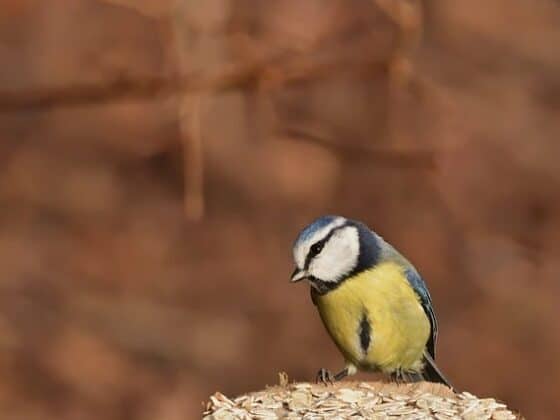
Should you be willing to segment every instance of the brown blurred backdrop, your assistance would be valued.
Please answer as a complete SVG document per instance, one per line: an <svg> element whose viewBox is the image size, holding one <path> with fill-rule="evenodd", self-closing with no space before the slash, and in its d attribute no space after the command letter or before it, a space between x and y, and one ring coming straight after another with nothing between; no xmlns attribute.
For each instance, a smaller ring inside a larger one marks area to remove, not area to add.
<svg viewBox="0 0 560 420"><path fill-rule="evenodd" d="M440 323L439 364L460 390L501 398L531 418L558 418L560 377L558 302L560 287L560 3L550 0L300 1L200 0L155 1L123 0L76 0L72 1L4 0L0 11L0 408L2 419L143 419L174 420L199 417L206 397L217 389L231 396L277 382L277 372L285 369L293 380L311 380L319 367L338 368L342 360L320 323L305 286L289 286L292 241L301 227L320 214L336 213L363 220L409 256L430 285Z"/></svg>

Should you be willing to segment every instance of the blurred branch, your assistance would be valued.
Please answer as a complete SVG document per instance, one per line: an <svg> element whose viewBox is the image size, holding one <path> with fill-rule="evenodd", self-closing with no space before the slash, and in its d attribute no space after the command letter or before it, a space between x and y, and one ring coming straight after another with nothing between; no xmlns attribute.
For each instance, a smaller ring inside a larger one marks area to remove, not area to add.
<svg viewBox="0 0 560 420"><path fill-rule="evenodd" d="M104 104L124 100L148 100L158 97L175 95L179 92L195 93L209 91L217 92L238 89L263 78L273 79L275 83L265 84L269 88L274 88L285 83L310 79L352 69L359 71L387 65L387 58L371 47L360 43L350 46L337 48L336 50L299 53L277 53L254 59L222 66L218 71L207 70L195 72L176 77L168 76L141 77L129 74L121 74L104 83L76 83L72 85L53 87L49 86L15 90L0 90L0 112L4 113L26 110L38 110L64 106Z"/></svg>
<svg viewBox="0 0 560 420"><path fill-rule="evenodd" d="M173 2L164 0L145 2L139 2L136 0L102 0L106 3L126 8L147 17L156 19L161 18L167 18L172 13L173 7Z"/></svg>
<svg viewBox="0 0 560 420"><path fill-rule="evenodd" d="M332 151L338 155L349 160L367 160L373 164L378 164L386 166L402 168L427 169L434 169L436 165L435 152L431 150L408 150L386 149L360 146L355 144L345 144L330 140L323 134L306 128L296 127L288 127L282 129L280 134L285 137L299 140L314 144Z"/></svg>

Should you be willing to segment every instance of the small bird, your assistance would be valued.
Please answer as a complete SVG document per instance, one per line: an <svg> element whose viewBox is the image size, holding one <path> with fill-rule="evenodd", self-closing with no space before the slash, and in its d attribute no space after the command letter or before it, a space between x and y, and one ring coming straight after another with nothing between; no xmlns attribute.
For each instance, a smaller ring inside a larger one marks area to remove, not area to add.
<svg viewBox="0 0 560 420"><path fill-rule="evenodd" d="M379 371L388 374L397 382L414 382L423 380L440 383L452 387L435 364L435 351L438 329L430 294L422 278L412 264L380 236L368 228L365 224L339 216L323 216L304 228L295 241L293 252L296 267L291 277L291 282L306 280L310 283L311 297L329 334L345 358L345 369L334 375L322 368L317 375L317 381L330 382L355 374L358 370Z"/></svg>

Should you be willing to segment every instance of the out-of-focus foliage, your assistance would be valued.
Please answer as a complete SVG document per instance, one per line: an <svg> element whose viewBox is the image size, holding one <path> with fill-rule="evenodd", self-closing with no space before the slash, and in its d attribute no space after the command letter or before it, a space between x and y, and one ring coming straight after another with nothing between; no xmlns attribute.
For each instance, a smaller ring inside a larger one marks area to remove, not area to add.
<svg viewBox="0 0 560 420"><path fill-rule="evenodd" d="M175 2L77 0L70 2L6 0L0 12L0 417L14 419L195 419L202 410L201 402L216 389L232 395L274 383L277 371L285 370L295 379L311 379L320 366L335 368L342 362L318 319L304 286L289 286L292 240L302 226L321 213L338 213L364 220L409 256L429 282L440 322L439 364L459 389L502 398L531 418L556 418L560 380L558 301L560 294L560 117L560 4L553 1L330 1L182 0Z"/></svg>

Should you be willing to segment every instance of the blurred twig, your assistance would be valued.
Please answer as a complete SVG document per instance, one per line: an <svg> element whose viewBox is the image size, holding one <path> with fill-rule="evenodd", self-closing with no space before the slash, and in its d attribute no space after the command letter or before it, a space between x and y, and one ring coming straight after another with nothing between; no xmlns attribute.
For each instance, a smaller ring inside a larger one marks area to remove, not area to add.
<svg viewBox="0 0 560 420"><path fill-rule="evenodd" d="M422 5L420 0L373 0L380 10L393 21L397 28L395 45L388 63L389 89L388 117L387 121L388 133L393 143L398 143L401 124L401 102L404 94L415 79L413 62L411 55L420 42L423 28L422 13Z"/></svg>
<svg viewBox="0 0 560 420"><path fill-rule="evenodd" d="M201 108L203 100L202 92L190 92L186 90L178 90L179 98L178 115L184 163L184 210L186 218L193 221L198 221L203 217L205 205L203 183L204 168L203 149L201 126ZM178 0L173 14L169 17L172 34L172 44L175 54L175 59L179 74L184 74L187 70L186 64L188 59L186 55L187 45L192 37L182 18L187 12L187 2Z"/></svg>
<svg viewBox="0 0 560 420"><path fill-rule="evenodd" d="M204 215L204 164L202 144L201 117L201 109L202 97L200 93L192 93L185 90L179 92L178 111L179 127L183 152L183 183L184 187L183 206L186 219L198 222ZM191 39L191 34L182 19L185 13L186 2L182 1L177 1L172 15L169 16L170 25L172 32L172 47L179 75L187 72L186 57L187 45Z"/></svg>
<svg viewBox="0 0 560 420"><path fill-rule="evenodd" d="M420 0L405 0L401 1L387 0L374 0L377 7L387 15L398 27L397 40L394 50L390 59L389 70L391 81L394 86L405 86L412 76L413 70L412 62L410 55L414 48L418 46L421 38L423 25L422 16L422 6Z"/></svg>
<svg viewBox="0 0 560 420"><path fill-rule="evenodd" d="M179 112L181 139L183 147L184 163L184 207L185 215L189 220L198 221L203 217L205 208L203 187L204 169L203 148L201 126L201 115L202 99L200 95L185 96L181 102L179 108Z"/></svg>

